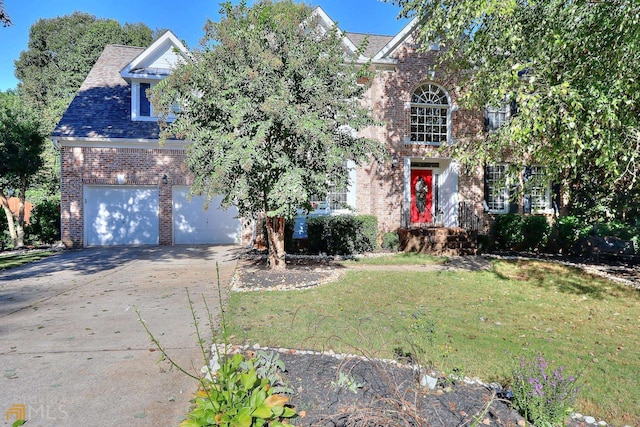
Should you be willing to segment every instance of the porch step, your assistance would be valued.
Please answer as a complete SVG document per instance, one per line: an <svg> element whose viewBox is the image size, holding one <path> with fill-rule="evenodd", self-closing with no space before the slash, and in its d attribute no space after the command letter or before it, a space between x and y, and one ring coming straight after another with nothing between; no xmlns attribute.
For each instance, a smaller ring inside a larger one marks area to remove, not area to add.
<svg viewBox="0 0 640 427"><path fill-rule="evenodd" d="M397 231L400 238L400 250L406 252L415 252L441 256L476 255L478 250L477 237L477 232L471 232L461 228L427 227L429 228L399 229Z"/></svg>

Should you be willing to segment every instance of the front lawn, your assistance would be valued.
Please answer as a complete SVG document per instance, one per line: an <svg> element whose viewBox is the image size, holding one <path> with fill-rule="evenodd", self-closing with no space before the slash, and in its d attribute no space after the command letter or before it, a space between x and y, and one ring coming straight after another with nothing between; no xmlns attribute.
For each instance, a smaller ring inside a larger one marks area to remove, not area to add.
<svg viewBox="0 0 640 427"><path fill-rule="evenodd" d="M640 418L640 292L560 265L534 261L495 261L493 271L467 272L434 271L430 272L350 271L335 282L316 288L300 291L233 293L229 299L227 322L234 341L266 346L329 350L352 353L361 352L375 357L392 358L399 354L411 354L417 346L426 350L425 360L445 372L461 372L468 376L504 383L510 376L514 361L522 356L531 358L541 353L553 366L563 366L569 374L580 374L584 381L576 411L601 418L615 425L639 425Z"/></svg>
<svg viewBox="0 0 640 427"><path fill-rule="evenodd" d="M0 253L0 271L12 268L35 261L45 258L53 254L53 252L49 251L26 251L28 252L4 253Z"/></svg>

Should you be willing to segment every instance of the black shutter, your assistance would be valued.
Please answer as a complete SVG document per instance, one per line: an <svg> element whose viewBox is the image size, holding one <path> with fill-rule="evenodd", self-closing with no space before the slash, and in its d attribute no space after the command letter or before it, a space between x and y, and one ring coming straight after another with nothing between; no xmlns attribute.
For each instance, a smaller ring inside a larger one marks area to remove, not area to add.
<svg viewBox="0 0 640 427"><path fill-rule="evenodd" d="M512 185L510 186L509 187L509 213L518 213L520 205L519 205L518 201L514 196L518 194L518 190L517 185Z"/></svg>
<svg viewBox="0 0 640 427"><path fill-rule="evenodd" d="M517 115L518 111L518 107L517 103L515 99L512 99L510 103L510 117L514 117Z"/></svg>
<svg viewBox="0 0 640 427"><path fill-rule="evenodd" d="M484 165L483 170L484 191L484 198L485 206L488 206L489 198L489 194L490 188L488 180L487 165Z"/></svg>
<svg viewBox="0 0 640 427"><path fill-rule="evenodd" d="M552 185L552 205L554 212L554 214L559 215L559 211L561 207L561 185L557 183L556 183Z"/></svg>
<svg viewBox="0 0 640 427"><path fill-rule="evenodd" d="M532 175L532 171L531 167L525 167L523 178L524 183L523 206L523 213L530 214L532 211L531 195L528 191L529 189L527 184L530 179Z"/></svg>
<svg viewBox="0 0 640 427"><path fill-rule="evenodd" d="M139 115L145 117L150 117L151 113L151 106L150 101L147 95L147 92L151 87L150 83L140 83L139 111Z"/></svg>

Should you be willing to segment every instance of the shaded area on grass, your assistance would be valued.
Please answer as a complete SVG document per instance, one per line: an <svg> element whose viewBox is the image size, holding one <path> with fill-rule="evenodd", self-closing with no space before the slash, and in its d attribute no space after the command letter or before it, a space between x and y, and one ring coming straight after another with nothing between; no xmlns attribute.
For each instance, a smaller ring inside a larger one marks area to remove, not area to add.
<svg viewBox="0 0 640 427"><path fill-rule="evenodd" d="M52 255L55 252L47 251L17 251L15 252L11 252L0 254L0 271L6 270L20 266L28 263L46 258Z"/></svg>

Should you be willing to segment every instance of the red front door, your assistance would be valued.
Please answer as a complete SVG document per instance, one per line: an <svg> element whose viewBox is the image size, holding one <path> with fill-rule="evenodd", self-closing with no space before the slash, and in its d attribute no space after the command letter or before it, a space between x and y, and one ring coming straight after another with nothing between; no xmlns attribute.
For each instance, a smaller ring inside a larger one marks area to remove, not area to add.
<svg viewBox="0 0 640 427"><path fill-rule="evenodd" d="M425 170L411 169L411 202L410 219L411 223L429 223L433 222L432 211L433 196L432 191L432 182L433 176L431 170Z"/></svg>

